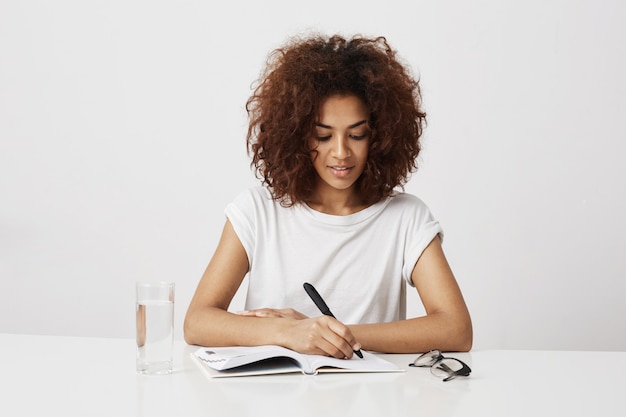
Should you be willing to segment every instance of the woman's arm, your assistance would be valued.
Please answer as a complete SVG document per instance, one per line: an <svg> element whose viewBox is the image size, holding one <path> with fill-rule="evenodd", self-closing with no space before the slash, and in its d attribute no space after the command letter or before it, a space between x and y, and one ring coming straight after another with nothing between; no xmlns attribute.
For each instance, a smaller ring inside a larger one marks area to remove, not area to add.
<svg viewBox="0 0 626 417"><path fill-rule="evenodd" d="M426 311L426 316L389 323L354 325L349 326L364 349L368 350L391 353L408 353L423 352L435 349L446 351L470 351L472 344L473 335L471 319L460 289L445 257L440 240L437 236L422 253L412 272L412 280L419 294Z"/></svg>
<svg viewBox="0 0 626 417"><path fill-rule="evenodd" d="M252 316L233 314L227 311L229 305L248 270L248 259L244 249L230 222L226 221L219 244L200 281L188 308L184 323L184 334L186 343L207 346L263 345L272 344L284 346L303 353L321 354L342 358L352 356L356 340L348 327L333 318L325 316L304 319L271 317L263 318Z"/></svg>

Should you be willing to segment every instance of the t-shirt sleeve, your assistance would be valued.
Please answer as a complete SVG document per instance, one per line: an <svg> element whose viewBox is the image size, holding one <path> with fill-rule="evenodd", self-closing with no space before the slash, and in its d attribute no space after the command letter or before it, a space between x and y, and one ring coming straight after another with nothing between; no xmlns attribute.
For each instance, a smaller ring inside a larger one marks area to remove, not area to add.
<svg viewBox="0 0 626 417"><path fill-rule="evenodd" d="M403 277L410 286L414 286L411 277L415 265L426 248L437 235L443 240L443 230L439 222L433 216L430 210L423 201L416 197L412 196L413 204L410 205L409 216L407 220L407 232L404 259L404 263L402 273Z"/></svg>
<svg viewBox="0 0 626 417"><path fill-rule="evenodd" d="M255 246L256 226L255 205L254 190L246 190L240 194L230 203L226 207L224 211L227 218L232 225L246 252L250 266L252 263Z"/></svg>

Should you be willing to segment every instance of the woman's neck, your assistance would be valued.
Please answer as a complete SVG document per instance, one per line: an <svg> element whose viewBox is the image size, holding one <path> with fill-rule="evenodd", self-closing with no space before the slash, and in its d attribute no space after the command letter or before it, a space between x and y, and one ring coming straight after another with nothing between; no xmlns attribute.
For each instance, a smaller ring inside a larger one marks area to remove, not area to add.
<svg viewBox="0 0 626 417"><path fill-rule="evenodd" d="M365 209L367 206L357 194L354 189L343 190L331 189L318 189L308 201L306 201L307 205L313 209L322 213L333 215L349 215Z"/></svg>

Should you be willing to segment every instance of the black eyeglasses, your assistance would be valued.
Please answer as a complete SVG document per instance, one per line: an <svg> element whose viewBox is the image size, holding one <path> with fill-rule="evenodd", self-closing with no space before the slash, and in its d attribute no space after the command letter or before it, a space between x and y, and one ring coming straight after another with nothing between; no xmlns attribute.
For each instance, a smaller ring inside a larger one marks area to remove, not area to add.
<svg viewBox="0 0 626 417"><path fill-rule="evenodd" d="M449 381L459 376L469 376L471 372L470 367L461 360L454 358L444 357L440 350L432 350L421 355L412 363L408 366L419 367L430 367L432 374L443 379L444 382Z"/></svg>

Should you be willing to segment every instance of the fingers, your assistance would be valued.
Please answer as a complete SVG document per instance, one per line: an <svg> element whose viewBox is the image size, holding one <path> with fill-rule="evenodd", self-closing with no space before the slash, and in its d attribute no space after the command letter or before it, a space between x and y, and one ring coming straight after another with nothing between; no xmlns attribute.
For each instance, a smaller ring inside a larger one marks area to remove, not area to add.
<svg viewBox="0 0 626 417"><path fill-rule="evenodd" d="M308 318L309 317L291 308L279 309L264 308L262 309L249 310L241 311L237 312L238 315L251 317L270 318L268 317L279 318L288 318L300 320Z"/></svg>
<svg viewBox="0 0 626 417"><path fill-rule="evenodd" d="M237 314L242 316L255 317L280 317L280 316L275 310L269 309L257 309L255 310L250 310L240 311L235 314Z"/></svg>
<svg viewBox="0 0 626 417"><path fill-rule="evenodd" d="M298 330L293 332L293 339L303 337L305 344L300 351L334 357L341 359L348 359L352 358L356 346L360 347L356 341L349 328L334 318L327 316L321 316L305 320L300 320L297 324Z"/></svg>
<svg viewBox="0 0 626 417"><path fill-rule="evenodd" d="M360 350L361 346L356 340L349 328L342 323L333 318L328 318L328 324L329 328L332 332L331 336L332 340L331 342L340 349L343 354L344 352L346 358L351 358L355 350Z"/></svg>

